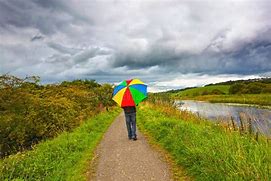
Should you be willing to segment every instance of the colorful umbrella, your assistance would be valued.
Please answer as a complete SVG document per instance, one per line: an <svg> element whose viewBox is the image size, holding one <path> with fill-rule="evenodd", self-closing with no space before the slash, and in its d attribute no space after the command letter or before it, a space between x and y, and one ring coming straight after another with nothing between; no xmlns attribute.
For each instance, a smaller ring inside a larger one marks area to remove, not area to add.
<svg viewBox="0 0 271 181"><path fill-rule="evenodd" d="M142 82L141 80L137 79L132 79L130 80L126 80L122 82L114 88L113 97L112 99L116 102L122 107L130 106L134 106L141 102L142 101L147 97L147 85Z"/></svg>

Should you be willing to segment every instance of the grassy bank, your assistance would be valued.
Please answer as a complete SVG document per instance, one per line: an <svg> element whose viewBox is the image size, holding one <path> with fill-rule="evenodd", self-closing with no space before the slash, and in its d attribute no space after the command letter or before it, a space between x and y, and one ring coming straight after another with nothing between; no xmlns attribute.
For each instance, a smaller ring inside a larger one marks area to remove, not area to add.
<svg viewBox="0 0 271 181"><path fill-rule="evenodd" d="M271 106L271 94L245 94L237 95L239 94L217 95L203 95L199 94L184 96L186 95L174 95L174 94L170 96L176 100L193 100L206 101L214 103L230 103L249 104L263 106Z"/></svg>
<svg viewBox="0 0 271 181"><path fill-rule="evenodd" d="M180 91L176 93L174 93L174 96L179 97L185 97L189 98L198 96L202 95L206 95L211 94L217 92L218 94L218 92L222 94L228 94L230 86L228 85L212 85L214 86L198 87L189 89L182 91Z"/></svg>
<svg viewBox="0 0 271 181"><path fill-rule="evenodd" d="M104 133L120 111L119 109L114 109L108 112L104 112L90 119L70 133L64 133L60 135L55 139L43 142L37 145L32 151L28 151L12 155L0 161L0 180L13 180L11 179L23 180L86 180L85 174L89 166L93 151Z"/></svg>
<svg viewBox="0 0 271 181"><path fill-rule="evenodd" d="M196 100L209 101L209 102L218 103L231 103L250 104L254 104L262 106L271 106L271 94L245 94L241 95L212 95L200 96L196 97Z"/></svg>
<svg viewBox="0 0 271 181"><path fill-rule="evenodd" d="M173 157L177 164L185 168L189 174L197 180L268 180L271 176L271 172L270 168L271 162L271 145L263 141L257 142L247 135L240 136L239 132L230 132L223 128L215 125L211 123L197 120L197 118L187 113L180 113L170 108L161 108L146 103L138 112L138 124L141 130L154 138L158 144L165 148Z"/></svg>

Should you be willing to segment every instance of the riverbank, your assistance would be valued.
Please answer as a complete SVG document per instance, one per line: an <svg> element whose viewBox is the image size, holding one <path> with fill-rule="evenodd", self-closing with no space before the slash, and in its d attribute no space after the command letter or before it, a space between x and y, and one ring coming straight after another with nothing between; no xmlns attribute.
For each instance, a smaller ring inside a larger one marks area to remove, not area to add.
<svg viewBox="0 0 271 181"><path fill-rule="evenodd" d="M245 89L243 93L233 93L233 91L230 91L231 87L230 85L213 85L211 86L197 87L169 93L168 94L172 99L183 100L191 100L206 101L214 103L236 103L240 104L253 105L269 108L271 107L271 93L267 91L268 92L250 93L245 93ZM252 90L256 91L261 89L261 87L257 87L257 86L252 89ZM240 85L239 90L242 86Z"/></svg>
<svg viewBox="0 0 271 181"><path fill-rule="evenodd" d="M179 112L178 110L168 107L155 106L151 104L146 104L141 106L138 112L138 123L139 127L153 137L155 141L169 152L173 157L177 164L185 168L189 175L201 180L223 180L226 178L230 180L268 180L271 176L270 168L271 158L267 155L271 155L271 151L270 143L267 143L264 139L257 142L251 137L246 134L242 135L237 131L226 129L222 127L202 120L186 112Z"/></svg>
<svg viewBox="0 0 271 181"><path fill-rule="evenodd" d="M179 100L190 100L203 101L213 103L230 103L233 105L238 105L245 106L262 108L267 109L271 109L271 94L246 94L244 95L214 95L194 96L186 96L180 97L176 96L172 96L171 95L172 99Z"/></svg>
<svg viewBox="0 0 271 181"><path fill-rule="evenodd" d="M271 138L270 126L271 120L271 111L267 109L259 108L254 106L232 103L212 103L203 101L187 100L182 100L180 101L175 101L175 104L178 109L185 111L189 111L197 115L205 118L216 123L224 124L229 125L235 129L240 129L245 130L251 134L256 134L254 135L261 134L267 137Z"/></svg>

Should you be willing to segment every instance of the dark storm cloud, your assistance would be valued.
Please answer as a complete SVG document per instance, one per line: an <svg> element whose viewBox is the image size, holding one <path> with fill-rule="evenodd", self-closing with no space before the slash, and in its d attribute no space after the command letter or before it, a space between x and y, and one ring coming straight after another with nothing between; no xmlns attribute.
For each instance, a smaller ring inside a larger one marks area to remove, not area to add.
<svg viewBox="0 0 271 181"><path fill-rule="evenodd" d="M80 48L82 49L76 48L78 49L66 47L60 44L50 42L48 45L51 48L57 52L51 56L47 58L45 62L50 63L60 62L64 63L67 68L70 67L70 68L82 64L87 64L91 59L96 57L103 56L110 54L110 50L99 48L101 47L94 47Z"/></svg>
<svg viewBox="0 0 271 181"><path fill-rule="evenodd" d="M177 63L182 59L186 58L187 55L179 55L174 52L174 50L171 50L161 49L157 47L151 47L153 48L149 51L145 53L141 54L136 52L126 54L128 53L125 52L121 53L117 53L114 58L113 65L115 67L119 67L126 66L131 69L146 68L158 65L159 66L176 66L176 62Z"/></svg>
<svg viewBox="0 0 271 181"><path fill-rule="evenodd" d="M228 62L232 62L230 65L225 67L225 73L234 73L238 72L240 74L251 74L262 73L267 72L271 70L271 42L267 42L266 41L262 42L255 42L246 45L236 52L234 52L223 58L222 61L226 63Z"/></svg>
<svg viewBox="0 0 271 181"><path fill-rule="evenodd" d="M91 47L85 50L80 52L73 57L73 59L75 63L79 63L84 62L89 59L95 57L99 55L107 55L109 52L105 50L103 50L98 47Z"/></svg>
<svg viewBox="0 0 271 181"><path fill-rule="evenodd" d="M167 49L159 47L152 47L148 52L141 54L136 52L128 53L124 52L118 54L114 57L113 66L118 67L125 66L131 69L146 68L154 66L158 66L168 71L172 71L184 73L191 73L216 74L240 74L247 75L267 72L271 70L271 38L270 40L271 31L269 30L264 32L251 41L243 43L231 50L223 50L223 46L222 42L224 38L223 32L216 36L210 43L210 44L199 53L189 53L185 52L177 53L172 49ZM213 51L214 47L217 51Z"/></svg>
<svg viewBox="0 0 271 181"><path fill-rule="evenodd" d="M58 43L52 42L48 42L47 46L48 44L48 48L49 47L59 52L59 53L68 54L72 55L81 50L79 49L78 49L66 47Z"/></svg>
<svg viewBox="0 0 271 181"><path fill-rule="evenodd" d="M68 6L65 1L37 0L22 1L18 0L0 0L0 26L9 30L11 25L18 28L23 28L32 27L37 29L45 35L55 34L58 31L63 30L68 27L72 24L76 24L81 23L87 21L87 19L75 10Z"/></svg>
<svg viewBox="0 0 271 181"><path fill-rule="evenodd" d="M31 39L32 43L34 41L40 40L43 40L45 38L41 35L36 35L32 37Z"/></svg>

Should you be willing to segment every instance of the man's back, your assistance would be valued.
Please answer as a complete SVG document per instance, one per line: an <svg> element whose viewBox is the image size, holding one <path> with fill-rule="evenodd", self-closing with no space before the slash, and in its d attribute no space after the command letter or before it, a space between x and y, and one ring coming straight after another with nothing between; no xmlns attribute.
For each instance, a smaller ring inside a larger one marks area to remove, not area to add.
<svg viewBox="0 0 271 181"><path fill-rule="evenodd" d="M134 106L126 106L128 107L123 107L125 114L137 113L136 112L136 107Z"/></svg>

